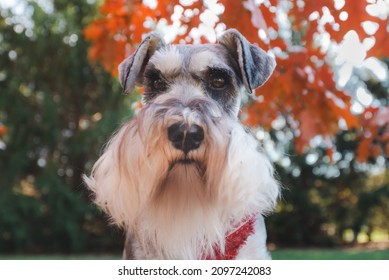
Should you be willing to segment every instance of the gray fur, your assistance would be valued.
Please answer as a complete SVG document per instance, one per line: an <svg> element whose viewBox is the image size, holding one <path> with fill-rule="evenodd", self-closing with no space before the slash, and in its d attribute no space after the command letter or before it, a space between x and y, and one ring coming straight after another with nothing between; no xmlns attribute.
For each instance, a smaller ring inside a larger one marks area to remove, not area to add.
<svg viewBox="0 0 389 280"><path fill-rule="evenodd" d="M252 93L252 91L265 83L272 73L276 65L274 58L270 56L260 48L250 43L235 29L228 29L219 39L219 44L189 45L177 45L178 50L183 56L184 66L189 64L194 54L206 50L213 52L226 65L232 68L236 74L235 78L237 83L243 82L244 87L248 93ZM135 53L123 61L119 66L119 76L122 87L126 93L131 93L136 84L140 85L144 85L143 76L144 72L150 59L156 51L167 46L164 42L160 34L156 32L152 32L141 43Z"/></svg>
<svg viewBox="0 0 389 280"><path fill-rule="evenodd" d="M238 31L234 29L227 30L219 39L219 42L228 49L231 55L233 55L238 62L242 75L246 89L250 94L255 89L259 87L265 83L272 73L276 65L276 61L259 47L249 43Z"/></svg>
<svg viewBox="0 0 389 280"><path fill-rule="evenodd" d="M137 49L136 52L123 61L119 66L119 79L123 88L124 92L128 93L132 93L136 83L142 84L143 74L144 68L147 63L149 59L155 51L165 44L160 34L156 32L152 32L144 39Z"/></svg>

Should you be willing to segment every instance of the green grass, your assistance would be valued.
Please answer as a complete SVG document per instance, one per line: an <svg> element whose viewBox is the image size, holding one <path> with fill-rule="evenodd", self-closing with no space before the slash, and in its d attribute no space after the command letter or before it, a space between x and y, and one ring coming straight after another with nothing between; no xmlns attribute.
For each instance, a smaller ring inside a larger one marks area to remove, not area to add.
<svg viewBox="0 0 389 280"><path fill-rule="evenodd" d="M389 260L389 250L381 250L359 249L277 249L271 252L272 258L275 260Z"/></svg>
<svg viewBox="0 0 389 280"><path fill-rule="evenodd" d="M122 256L118 255L97 255L99 254L93 255L65 255L56 254L52 255L0 255L0 260L120 260Z"/></svg>
<svg viewBox="0 0 389 280"><path fill-rule="evenodd" d="M272 258L275 260L389 260L389 249L383 250L379 250L355 248L348 249L276 249L271 251ZM0 255L0 260L117 260L122 259L120 255L109 254L103 255L59 255Z"/></svg>

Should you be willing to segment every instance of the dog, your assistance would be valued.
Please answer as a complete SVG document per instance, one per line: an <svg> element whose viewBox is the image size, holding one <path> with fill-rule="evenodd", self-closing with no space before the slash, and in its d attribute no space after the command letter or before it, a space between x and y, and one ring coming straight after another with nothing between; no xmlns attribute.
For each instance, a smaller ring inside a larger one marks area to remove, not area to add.
<svg viewBox="0 0 389 280"><path fill-rule="evenodd" d="M274 169L259 146L255 137L246 130L238 120L242 99L266 82L276 66L275 60L259 47L250 43L237 30L229 29L220 36L217 44L181 45L166 44L160 34L153 32L148 34L134 53L119 64L119 79L124 91L130 94L136 85L144 87L143 105L136 117L123 125L109 141L104 152L95 164L90 176L84 176L84 181L93 194L95 203L108 214L113 223L126 230L126 237L123 255L125 259L270 259L266 244L266 230L263 217L274 209L280 190L279 183L274 177Z"/></svg>

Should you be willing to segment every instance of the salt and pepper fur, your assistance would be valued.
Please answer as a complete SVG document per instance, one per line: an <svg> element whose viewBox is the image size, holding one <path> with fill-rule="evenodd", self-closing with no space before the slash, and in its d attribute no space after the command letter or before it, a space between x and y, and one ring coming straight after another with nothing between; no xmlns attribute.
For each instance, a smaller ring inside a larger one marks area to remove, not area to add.
<svg viewBox="0 0 389 280"><path fill-rule="evenodd" d="M214 254L215 245L224 251L225 237L245 218L256 215L255 231L238 252L237 259L269 259L266 247L266 230L262 216L274 210L280 187L273 176L274 169L259 147L256 139L244 129L237 117L240 107L241 95L251 91L265 82L275 67L275 61L261 49L251 44L235 30L228 30L219 39L220 44L194 45L166 45L158 33L152 33L147 36L134 54L126 59L119 67L119 77L124 90L130 94L136 84L146 87L143 107L137 116L122 126L108 143L103 154L95 164L90 176L84 176L85 183L93 193L95 203L108 214L113 222L127 231L124 254L124 258L143 259L200 259ZM190 151L186 155L172 145L167 136L167 130L173 123L195 124L204 130L204 139L198 148ZM228 85L222 90L209 89L211 69L220 69L227 75ZM166 83L166 88L158 93L152 88L153 82L148 80L147 71L159 72Z"/></svg>

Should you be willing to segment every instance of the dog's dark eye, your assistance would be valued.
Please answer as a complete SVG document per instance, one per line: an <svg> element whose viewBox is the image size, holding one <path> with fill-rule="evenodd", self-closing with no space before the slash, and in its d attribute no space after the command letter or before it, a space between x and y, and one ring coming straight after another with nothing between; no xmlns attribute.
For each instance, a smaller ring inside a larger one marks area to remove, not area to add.
<svg viewBox="0 0 389 280"><path fill-rule="evenodd" d="M226 70L217 68L211 68L210 70L209 68L208 79L208 84L210 88L218 90L226 87L229 81L229 75Z"/></svg>
<svg viewBox="0 0 389 280"><path fill-rule="evenodd" d="M152 83L155 90L162 91L166 90L167 86L166 82L161 78L156 78Z"/></svg>
<svg viewBox="0 0 389 280"><path fill-rule="evenodd" d="M147 90L153 94L154 95L158 93L158 94L162 92L167 90L168 86L167 80L164 78L159 70L152 68L146 70L144 76Z"/></svg>
<svg viewBox="0 0 389 280"><path fill-rule="evenodd" d="M226 85L226 81L224 77L222 77L218 76L220 77L215 77L211 78L210 85L211 87L219 89L224 87Z"/></svg>

